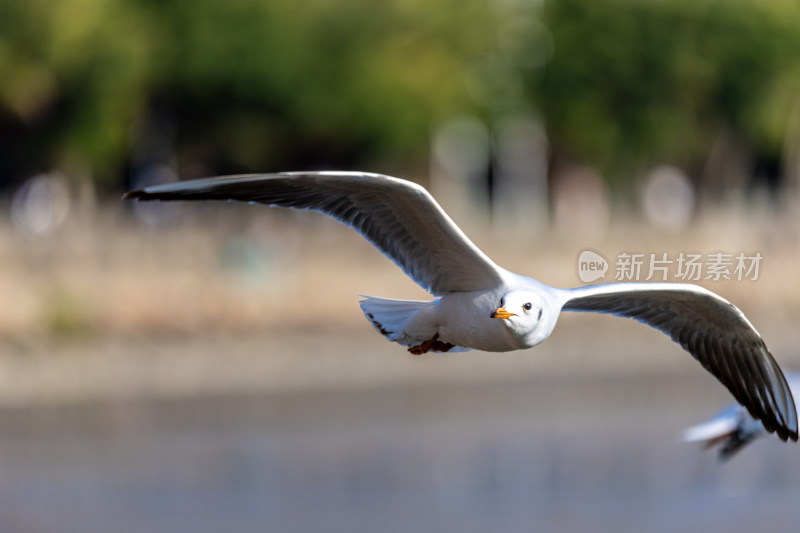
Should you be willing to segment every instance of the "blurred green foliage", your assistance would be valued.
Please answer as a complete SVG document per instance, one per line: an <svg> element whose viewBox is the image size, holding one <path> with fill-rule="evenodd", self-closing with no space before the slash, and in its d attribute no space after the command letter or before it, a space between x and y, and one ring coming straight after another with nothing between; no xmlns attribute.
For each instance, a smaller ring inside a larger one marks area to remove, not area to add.
<svg viewBox="0 0 800 533"><path fill-rule="evenodd" d="M560 0L546 3L544 14L555 41L553 56L544 73L532 78L532 94L546 117L548 135L554 145L604 168L630 168L659 161L701 167L716 136L726 132L740 138L756 157L780 158L792 116L800 112L800 6L797 2L740 0L722 2L710 0L609 0L602 2Z"/></svg>
<svg viewBox="0 0 800 533"><path fill-rule="evenodd" d="M45 167L79 162L97 179L115 179L124 167L136 135L147 135L146 123L154 108L175 132L174 149L190 158L201 152L210 166L274 169L305 163L366 160L390 157L422 157L432 122L471 105L463 86L464 59L483 54L495 35L488 6L480 0L447 0L434 4L419 0L386 2L311 0L302 3L253 0L209 0L181 1L119 0L7 1L0 2L0 110L0 131L25 137L37 147L26 146L27 156Z"/></svg>
<svg viewBox="0 0 800 533"><path fill-rule="evenodd" d="M171 163L182 170L194 164L210 171L280 170L329 166L368 166L371 171L394 165L425 168L431 129L440 121L458 113L474 113L490 123L495 113L534 108L541 115L553 153L595 166L623 183L646 165L665 162L700 168L720 131L736 136L756 157L781 158L792 118L800 112L800 4L787 0L608 0L600 3L583 0L441 0L340 1L186 0L0 0L0 185L55 166L117 185L153 133L161 130Z"/></svg>

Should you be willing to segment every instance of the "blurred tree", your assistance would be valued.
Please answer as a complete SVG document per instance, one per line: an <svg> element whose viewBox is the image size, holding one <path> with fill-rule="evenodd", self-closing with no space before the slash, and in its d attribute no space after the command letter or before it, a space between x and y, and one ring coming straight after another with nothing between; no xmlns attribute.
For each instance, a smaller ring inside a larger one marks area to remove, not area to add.
<svg viewBox="0 0 800 533"><path fill-rule="evenodd" d="M386 2L318 0L302 2L250 0L65 0L55 3L44 0L0 1L0 186L57 166L72 177L85 176L117 187L124 173L152 163L171 166L185 176L214 172L360 166L376 170L426 167L432 125L457 114L471 113L487 119L534 106L542 116L554 161L574 160L597 168L620 190L630 189L630 179L661 162L680 166L711 188L728 186L734 173L718 161L733 161L750 176L753 166L780 174L789 139L798 142L800 118L800 6L793 1L714 0L548 0L544 2L469 0L390 0Z"/></svg>
<svg viewBox="0 0 800 533"><path fill-rule="evenodd" d="M61 166L93 172L97 176L106 176L119 169L119 162L126 156L129 126L146 100L151 36L145 19L132 3L123 1L111 3L100 0L70 0L55 3L44 0L32 0L23 2L0 2L0 118L0 130L4 135L2 180L18 180L35 172Z"/></svg>
<svg viewBox="0 0 800 533"><path fill-rule="evenodd" d="M25 146L3 173L5 179L58 165L84 169L97 180L118 179L132 148L134 165L149 163L147 158L209 170L277 169L386 160L424 161L432 122L473 105L463 84L465 63L493 41L492 16L483 0L431 2L401 0L379 3L356 0L345 5L331 0L310 0L304 3L239 0L156 1L150 0L67 0L57 3L34 1L0 3L0 132Z"/></svg>
<svg viewBox="0 0 800 533"><path fill-rule="evenodd" d="M487 10L480 1L434 3L401 1L377 3L358 0L345 5L331 0L311 0L302 4L248 0L222 3L210 0L193 2L154 3L169 51L163 58L160 83L154 91L171 103L180 122L194 123L195 127L179 129L180 142L189 144L213 137L219 153L217 163L228 167L271 168L354 162L389 157L420 157L427 148L427 132L435 118L469 104L460 73L464 59L474 52L474 41L465 35L492 35L486 17L472 11Z"/></svg>
<svg viewBox="0 0 800 533"><path fill-rule="evenodd" d="M661 162L671 162L719 188L730 185L724 176L709 176L707 165L710 152L719 139L736 139L729 147L749 152L745 160L757 158L780 158L789 123L789 112L800 88L800 5L790 2L663 0L611 0L601 3L576 0L556 0L545 3L543 17L554 38L554 54L543 70L528 76L530 96L536 100L545 118L548 134L557 158L575 158L599 167L615 184L626 185L631 176Z"/></svg>

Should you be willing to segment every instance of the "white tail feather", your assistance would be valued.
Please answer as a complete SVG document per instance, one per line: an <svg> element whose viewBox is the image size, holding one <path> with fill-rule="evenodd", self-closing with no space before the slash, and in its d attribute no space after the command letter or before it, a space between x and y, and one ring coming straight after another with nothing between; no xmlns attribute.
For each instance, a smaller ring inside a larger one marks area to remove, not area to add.
<svg viewBox="0 0 800 533"><path fill-rule="evenodd" d="M432 321L426 319L414 320L417 315L429 309L436 301L403 300L389 299L363 295L360 305L366 317L377 330L389 340L408 347L417 347L421 345L433 343L423 351L456 353L470 350L461 346L455 346L444 341L438 340L438 332Z"/></svg>
<svg viewBox="0 0 800 533"><path fill-rule="evenodd" d="M407 346L414 345L427 339L421 338L416 338L405 330L407 326L417 313L431 305L434 301L402 300L390 299L368 296L364 296L359 303L362 310L367 318L377 330L389 340Z"/></svg>

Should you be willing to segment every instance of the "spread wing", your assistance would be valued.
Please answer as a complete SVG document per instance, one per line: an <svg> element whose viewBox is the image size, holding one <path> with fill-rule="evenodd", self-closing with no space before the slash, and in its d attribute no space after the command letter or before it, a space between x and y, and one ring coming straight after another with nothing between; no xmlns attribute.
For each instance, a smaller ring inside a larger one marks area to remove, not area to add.
<svg viewBox="0 0 800 533"><path fill-rule="evenodd" d="M596 311L635 319L664 332L691 354L728 389L753 417L761 421L767 431L776 433L783 440L798 440L798 427L797 416L791 391L781 370L767 349L763 340L741 311L732 304L715 294L698 286L684 284L638 283L611 283L583 287L568 290L563 310L576 311Z"/></svg>
<svg viewBox="0 0 800 533"><path fill-rule="evenodd" d="M123 199L154 200L231 200L260 203L272 206L312 210L326 214L351 227L397 264L408 275L421 286L437 296L451 292L487 290L497 287L502 281L505 271L496 265L472 243L424 188L411 182L377 174L330 171L247 175L211 178L147 187L126 193Z"/></svg>

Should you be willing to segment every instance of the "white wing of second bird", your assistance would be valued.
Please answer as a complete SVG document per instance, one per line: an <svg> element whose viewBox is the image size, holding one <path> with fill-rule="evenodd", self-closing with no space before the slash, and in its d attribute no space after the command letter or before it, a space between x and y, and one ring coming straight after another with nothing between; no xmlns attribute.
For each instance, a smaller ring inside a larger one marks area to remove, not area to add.
<svg viewBox="0 0 800 533"><path fill-rule="evenodd" d="M696 285L664 283L608 283L568 289L555 288L499 267L470 241L421 185L388 176L358 172L324 171L228 176L147 187L127 193L122 198L144 200L231 200L322 212L353 228L400 267L409 276L437 298L426 302L366 297L359 303L366 317L383 336L408 348L414 354L474 349L499 352L533 347L546 339L552 332L562 311L593 311L636 319L669 335L715 376L752 415L783 440L798 438L797 416L792 395L783 375L758 333L738 308L714 293Z"/></svg>

